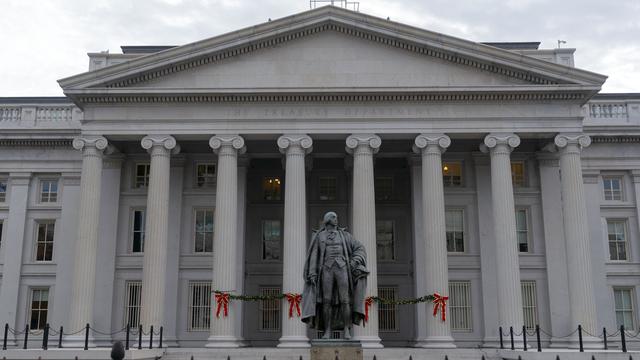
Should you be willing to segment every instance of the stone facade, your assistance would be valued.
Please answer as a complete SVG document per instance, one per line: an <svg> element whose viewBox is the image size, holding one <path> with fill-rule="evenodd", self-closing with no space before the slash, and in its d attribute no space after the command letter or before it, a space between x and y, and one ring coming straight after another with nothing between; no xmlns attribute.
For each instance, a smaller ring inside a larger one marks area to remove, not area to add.
<svg viewBox="0 0 640 360"><path fill-rule="evenodd" d="M451 296L447 323L431 317L432 304L400 305L397 309L372 307L369 326L355 330L364 347L496 347L499 327L540 324L544 346L576 346L576 337L564 338L579 324L592 335L626 321L637 331L640 264L640 94L597 94L606 77L573 67L573 50L514 50L471 42L334 7L323 7L224 35L147 55L129 53L120 55L90 54L90 71L59 81L67 98L0 98L0 199L1 245L0 322L21 330L38 311L52 327L76 331L87 323L102 333L116 332L132 321L163 328L165 345L188 347L262 346L307 347L315 335L289 314L287 301L265 303L231 302L228 316L217 317L213 308L202 310L212 289L250 294L301 293L303 258L308 237L326 211L333 210L368 250L371 272L368 295L412 298L435 292ZM90 346L101 346L121 337L92 333ZM34 309L33 297L46 294L47 308ZM601 347L599 339L584 335L588 346ZM617 306L613 295L630 299L632 304ZM67 346L78 346L80 337L67 336Z"/></svg>

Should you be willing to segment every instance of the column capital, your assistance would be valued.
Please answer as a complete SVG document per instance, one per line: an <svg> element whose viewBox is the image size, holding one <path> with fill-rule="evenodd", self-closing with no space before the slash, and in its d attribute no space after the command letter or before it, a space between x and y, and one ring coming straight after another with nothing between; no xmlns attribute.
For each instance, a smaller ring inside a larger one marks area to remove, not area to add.
<svg viewBox="0 0 640 360"><path fill-rule="evenodd" d="M73 149L80 150L84 153L87 150L91 149L101 153L108 149L109 145L108 141L105 137L101 136L82 135L74 138L72 142Z"/></svg>
<svg viewBox="0 0 640 360"><path fill-rule="evenodd" d="M588 147L591 143L591 138L587 135L578 133L576 134L567 134L563 133L557 135L554 139L554 145L561 149L575 146L579 151L583 148Z"/></svg>
<svg viewBox="0 0 640 360"><path fill-rule="evenodd" d="M441 153L445 152L451 143L451 138L444 134L432 134L424 133L419 135L415 139L413 149L414 153L422 153L434 151Z"/></svg>
<svg viewBox="0 0 640 360"><path fill-rule="evenodd" d="M353 134L346 138L346 151L351 154L356 152L355 151L358 147L365 146L371 149L373 153L377 153L381 145L381 138L374 134Z"/></svg>
<svg viewBox="0 0 640 360"><path fill-rule="evenodd" d="M150 153L153 148L160 148L168 151L172 154L178 154L180 151L180 147L177 143L176 139L172 136L168 135L147 135L141 140L141 144L142 148L146 150Z"/></svg>
<svg viewBox="0 0 640 360"><path fill-rule="evenodd" d="M222 149L226 148L235 151L242 155L246 150L245 143L244 139L240 136L236 134L230 134L228 135L217 135L210 137L209 144L213 151L218 154Z"/></svg>
<svg viewBox="0 0 640 360"><path fill-rule="evenodd" d="M493 150L497 149L501 145L506 145L510 151L511 151L520 145L520 138L518 135L511 133L491 133L484 137L483 145L482 143L479 149L483 152L489 152L489 150Z"/></svg>
<svg viewBox="0 0 640 360"><path fill-rule="evenodd" d="M294 149L304 152L304 154L308 154L312 151L313 147L312 148L313 143L312 138L305 134L284 134L277 139L277 144L281 153L285 154Z"/></svg>

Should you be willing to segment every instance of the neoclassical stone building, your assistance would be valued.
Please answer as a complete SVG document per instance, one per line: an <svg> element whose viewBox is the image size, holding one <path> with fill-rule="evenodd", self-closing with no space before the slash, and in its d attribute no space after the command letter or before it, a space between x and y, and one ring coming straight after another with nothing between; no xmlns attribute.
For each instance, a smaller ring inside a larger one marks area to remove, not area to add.
<svg viewBox="0 0 640 360"><path fill-rule="evenodd" d="M638 330L637 303L640 280L640 94L597 94L607 77L574 67L572 49L538 50L538 43L477 43L334 7L324 7L178 47L123 47L123 54L91 53L89 72L59 80L65 98L0 98L0 322L18 330L29 324L36 342L45 323L74 332L91 323L91 345L105 345L124 335L108 335L127 326L163 327L165 345L187 347L279 346L304 348L314 336L295 316L289 317L287 301L231 302L228 316L216 316L212 290L251 295L302 293L302 272L307 242L327 210L337 211L341 224L367 247L370 271L368 295L399 300L435 293L448 294L447 322L432 316L433 304L373 306L368 325L355 331L366 347L469 347L497 345L499 326L532 329L539 323L545 346L575 346L576 335L565 337L581 324L587 345L598 348L602 327ZM83 343L82 334L66 336L68 347Z"/></svg>

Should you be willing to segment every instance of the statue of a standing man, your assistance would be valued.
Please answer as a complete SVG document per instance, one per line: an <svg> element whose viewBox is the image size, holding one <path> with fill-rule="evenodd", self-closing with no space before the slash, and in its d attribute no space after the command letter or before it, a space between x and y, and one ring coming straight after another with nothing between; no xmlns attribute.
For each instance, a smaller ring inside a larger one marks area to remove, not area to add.
<svg viewBox="0 0 640 360"><path fill-rule="evenodd" d="M331 330L343 330L345 339L350 339L352 324L359 325L364 317L364 299L366 288L366 279L369 273L366 267L366 252L363 245L342 228L338 228L338 220L336 212L329 212L324 215L323 227L314 233L309 247L303 274L305 283L302 301L302 321L317 329L324 331L323 339L331 339Z"/></svg>

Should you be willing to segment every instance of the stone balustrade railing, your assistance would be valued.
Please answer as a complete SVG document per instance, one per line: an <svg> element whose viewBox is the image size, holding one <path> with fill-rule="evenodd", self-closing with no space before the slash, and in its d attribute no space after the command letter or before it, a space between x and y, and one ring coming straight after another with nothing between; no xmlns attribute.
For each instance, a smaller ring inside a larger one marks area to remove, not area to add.
<svg viewBox="0 0 640 360"><path fill-rule="evenodd" d="M589 117L594 118L627 118L628 116L627 104L624 102L612 102L602 103L599 102L595 103L588 103L589 113Z"/></svg>
<svg viewBox="0 0 640 360"><path fill-rule="evenodd" d="M0 98L0 129L13 129L17 130L42 129L49 129L76 130L80 128L80 121L83 114L81 110L74 105L63 98Z"/></svg>
<svg viewBox="0 0 640 360"><path fill-rule="evenodd" d="M11 122L15 122L20 121L21 117L21 109L20 107L12 106L10 107L0 106L0 122L4 122L6 121Z"/></svg>

